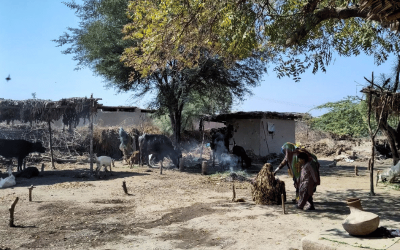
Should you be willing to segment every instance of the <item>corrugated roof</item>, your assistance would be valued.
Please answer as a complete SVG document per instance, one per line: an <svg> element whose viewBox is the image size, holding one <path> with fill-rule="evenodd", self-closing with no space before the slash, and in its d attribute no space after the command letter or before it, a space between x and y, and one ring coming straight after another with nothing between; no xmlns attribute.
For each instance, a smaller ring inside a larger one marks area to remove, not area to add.
<svg viewBox="0 0 400 250"><path fill-rule="evenodd" d="M201 118L205 121L221 122L225 122L230 120L241 119L263 119L261 118L270 119L275 119L292 120L302 118L304 114L300 113L278 112L260 111L244 112L240 111L240 112L222 114L214 115L205 115Z"/></svg>

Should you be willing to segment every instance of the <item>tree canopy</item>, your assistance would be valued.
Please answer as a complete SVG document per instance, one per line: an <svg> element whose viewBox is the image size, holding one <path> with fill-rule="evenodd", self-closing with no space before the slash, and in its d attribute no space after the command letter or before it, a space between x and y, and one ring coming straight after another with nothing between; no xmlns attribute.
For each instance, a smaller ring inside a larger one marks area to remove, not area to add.
<svg viewBox="0 0 400 250"><path fill-rule="evenodd" d="M388 21L381 15L370 14L373 7L359 4L366 0L282 0L278 1L260 0L249 1L241 0L213 1L191 0L178 1L164 0L136 0L129 3L129 13L133 21L124 28L128 38L141 40L137 47L125 51L124 60L143 74L150 74L154 69L172 59L179 59L182 67L192 66L200 61L203 49L223 59L227 65L239 60L256 55L268 62L272 62L277 65L274 69L279 77L288 76L298 80L300 74L311 68L314 73L320 70L325 71L325 67L331 62L334 53L344 56L358 55L362 53L373 55L377 64L386 61L390 53L399 53L399 34L388 29ZM161 62L158 55L163 55Z"/></svg>
<svg viewBox="0 0 400 250"><path fill-rule="evenodd" d="M231 104L233 99L244 100L245 96L251 93L250 88L258 84L260 75L264 72L265 68L259 57L247 57L240 61L236 61L227 68L223 58L210 54L206 48L201 50L201 56L196 64L188 64L184 67L180 67L182 59L178 56L164 61L164 54L157 54L153 59L160 63L153 64L151 72L145 73L136 63L145 58L130 59L129 51L137 51L144 42L143 37L130 36L123 33L123 28L130 26L130 29L125 28L125 33L133 30L131 22L141 18L137 15L127 14L128 0L84 0L82 4L77 4L73 1L66 4L69 8L73 9L81 21L78 28L70 28L58 39L54 40L59 46L70 45L63 53L75 55L73 59L78 61L78 67L89 67L97 74L103 77L109 85L121 91L132 91L134 99L141 99L146 93L151 93L156 97L149 102L150 108L156 109L158 115L168 114L174 133L175 140L179 143L180 137L182 113L184 106L190 103L206 103L206 100L216 102L228 99L227 107ZM146 1L142 2L135 2L143 11L152 9L147 8Z"/></svg>

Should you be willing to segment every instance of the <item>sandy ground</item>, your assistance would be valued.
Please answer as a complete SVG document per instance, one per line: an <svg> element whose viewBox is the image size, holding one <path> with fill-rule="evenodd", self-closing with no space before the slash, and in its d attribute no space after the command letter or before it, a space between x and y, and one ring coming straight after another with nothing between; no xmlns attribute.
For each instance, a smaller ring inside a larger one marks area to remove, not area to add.
<svg viewBox="0 0 400 250"><path fill-rule="evenodd" d="M389 229L400 228L400 191L380 184L375 188L376 196L369 196L369 173L366 168L368 162L339 162L335 168L326 167L333 159L320 159L321 166L321 183L314 196L316 211L303 211L296 209L291 201L296 196L291 179L283 168L276 176L286 183L287 195L286 214L282 214L282 206L256 205L252 200L250 183L235 181L237 198L244 198L245 202L232 202L232 182L225 179L227 175L218 174L202 175L200 168L188 168L184 171L165 169L161 175L158 168L136 167L132 169L117 161L112 176L106 176L100 179L88 178L89 164L58 164L56 170L47 170L38 177L30 179L17 179L17 185L11 188L0 189L0 249L147 249L151 250L172 249L235 249L301 249L301 238L311 233L337 227L341 227L341 223L350 212L344 201L349 197L359 197L365 210L379 214L381 218L380 225ZM15 211L15 227L9 227L9 207L16 197L20 198ZM376 163L377 170L391 166L391 159ZM28 188L34 184L32 203L28 199ZM254 177L261 164L257 164L247 177ZM125 180L129 195L125 194L121 186ZM359 177L354 175L354 165L358 165Z"/></svg>

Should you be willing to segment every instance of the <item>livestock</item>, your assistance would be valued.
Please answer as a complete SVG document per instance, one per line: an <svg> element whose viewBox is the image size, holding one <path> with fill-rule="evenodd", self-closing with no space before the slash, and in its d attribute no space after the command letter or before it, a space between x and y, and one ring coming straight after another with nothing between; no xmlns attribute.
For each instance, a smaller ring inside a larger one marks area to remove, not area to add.
<svg viewBox="0 0 400 250"><path fill-rule="evenodd" d="M235 144L232 150L232 153L237 156L238 156L239 160L241 163L241 167L242 169L246 168L250 168L251 166L251 159L246 153L246 152L243 147L236 145ZM246 167L244 167L245 166L243 164L244 162Z"/></svg>
<svg viewBox="0 0 400 250"><path fill-rule="evenodd" d="M15 177L27 178L29 179L35 176L39 176L39 170L35 167L27 167L27 168L16 174Z"/></svg>
<svg viewBox="0 0 400 250"><path fill-rule="evenodd" d="M119 133L119 138L121 142L119 149L122 151L124 160L127 161L127 160L135 150L136 146L135 148L132 147L136 145L135 144L133 138L121 127L120 126Z"/></svg>
<svg viewBox="0 0 400 250"><path fill-rule="evenodd" d="M17 171L22 171L22 167L23 161L25 158L27 156L31 153L36 152L40 153L44 153L46 149L42 146L41 142L37 142L33 143L25 140L16 140L0 139L0 155L6 158L14 158L14 157L18 159L18 164Z"/></svg>
<svg viewBox="0 0 400 250"><path fill-rule="evenodd" d="M132 169L133 164L138 164L139 162L139 160L140 156L139 151L134 151L132 154L127 160L128 166L129 164Z"/></svg>
<svg viewBox="0 0 400 250"><path fill-rule="evenodd" d="M165 158L169 158L173 163L176 167L179 167L179 160L182 156L180 149L176 147L174 147L170 139L164 135L152 134L144 134L139 137L140 164L143 165L145 160L148 166L150 166L149 155L152 154L152 160L157 163Z"/></svg>
<svg viewBox="0 0 400 250"><path fill-rule="evenodd" d="M107 168L109 165L110 169L110 174L112 171L111 167L115 167L114 163L114 159L108 156L98 156L100 157L96 157L96 162L97 166L96 171L99 175L99 172L102 166L104 166L105 173L106 171L107 173Z"/></svg>

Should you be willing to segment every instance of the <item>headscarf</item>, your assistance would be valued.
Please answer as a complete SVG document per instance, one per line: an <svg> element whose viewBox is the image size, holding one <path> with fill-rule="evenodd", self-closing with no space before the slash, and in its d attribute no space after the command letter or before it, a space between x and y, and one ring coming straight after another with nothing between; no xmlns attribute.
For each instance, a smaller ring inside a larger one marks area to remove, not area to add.
<svg viewBox="0 0 400 250"><path fill-rule="evenodd" d="M313 154L302 148L298 148L295 144L288 142L282 146L282 153L286 154L285 155L285 158L290 169L293 175L293 180L294 178L295 183L298 183L301 173L302 163L299 161L298 154L302 152L306 153L309 157L309 160L313 170L317 176L318 180L317 185L319 185L320 184L319 167L320 166L316 156Z"/></svg>

